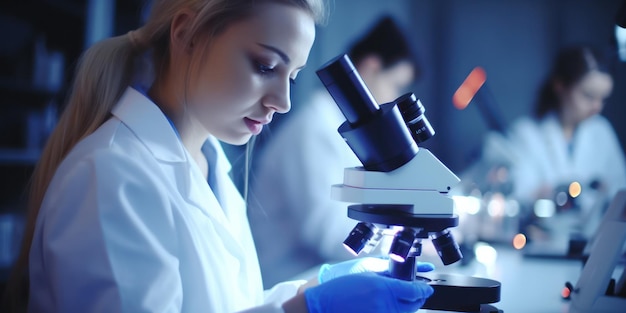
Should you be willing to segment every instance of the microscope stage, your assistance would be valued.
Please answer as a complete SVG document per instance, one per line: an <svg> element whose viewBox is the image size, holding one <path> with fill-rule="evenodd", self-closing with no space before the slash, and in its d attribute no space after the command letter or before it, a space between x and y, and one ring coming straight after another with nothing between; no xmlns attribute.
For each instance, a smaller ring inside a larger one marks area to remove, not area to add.
<svg viewBox="0 0 626 313"><path fill-rule="evenodd" d="M421 214L414 214L410 213L411 205L384 205L358 204L348 206L348 217L356 220L378 224L402 226L421 228L427 232L437 232L458 225L458 215L443 215L431 214L427 215Z"/></svg>
<svg viewBox="0 0 626 313"><path fill-rule="evenodd" d="M426 273L418 273L415 279L427 282L434 289L434 293L426 302L423 307L424 309L453 311L458 312L499 312L493 311L492 307L486 304L499 302L501 284L497 281L489 279L468 276L428 272Z"/></svg>

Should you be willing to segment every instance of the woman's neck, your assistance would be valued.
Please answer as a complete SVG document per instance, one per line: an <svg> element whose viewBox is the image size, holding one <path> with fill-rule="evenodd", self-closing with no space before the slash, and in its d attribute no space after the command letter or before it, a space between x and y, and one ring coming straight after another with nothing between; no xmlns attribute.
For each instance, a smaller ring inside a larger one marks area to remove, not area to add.
<svg viewBox="0 0 626 313"><path fill-rule="evenodd" d="M203 172L206 172L207 162L201 150L209 135L209 134L200 123L191 117L186 111L185 104L176 97L176 93L169 92L167 87L155 83L148 91L149 96L172 122L183 144L199 166Z"/></svg>
<svg viewBox="0 0 626 313"><path fill-rule="evenodd" d="M564 137L567 141L571 141L574 135L574 133L578 124L573 118L568 116L567 114L562 113L559 115L559 119L563 133Z"/></svg>

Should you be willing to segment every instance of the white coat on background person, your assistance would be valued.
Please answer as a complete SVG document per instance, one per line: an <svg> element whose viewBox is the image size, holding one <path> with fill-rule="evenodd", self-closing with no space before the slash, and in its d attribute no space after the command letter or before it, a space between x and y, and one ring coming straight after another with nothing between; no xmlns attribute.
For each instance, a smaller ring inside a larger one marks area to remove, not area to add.
<svg viewBox="0 0 626 313"><path fill-rule="evenodd" d="M485 158L499 164L513 164L508 175L513 188L511 197L520 201L527 209L533 209L536 201L540 199L548 199L556 202L565 200L556 196L558 191L568 192L570 183L579 183L581 187L580 195L575 198L577 210L566 215L555 215L545 226L555 231L551 237L562 240L574 230L587 237L593 236L600 222L602 215L608 204L619 190L626 188L626 164L621 146L609 121L600 114L590 117L578 125L575 136L571 142L565 140L556 114L550 112L538 122L526 117L516 121L507 134L507 139L503 140L500 134L490 134L485 143ZM505 148L506 152L504 158L501 153Z"/></svg>
<svg viewBox="0 0 626 313"><path fill-rule="evenodd" d="M333 262L354 257L343 246L342 242L358 222L346 216L349 203L331 199L331 185L342 183L344 168L363 165L336 130L346 119L326 89L319 88L278 126L276 131L263 139L251 176L251 190L249 198L249 218L257 247L265 286L293 277L310 268L325 262ZM357 70L375 99L380 104L392 101L401 95L418 74L418 63L404 34L395 20L390 16L382 16L364 35L353 43L348 53ZM380 253L386 248L386 239L371 256Z"/></svg>
<svg viewBox="0 0 626 313"><path fill-rule="evenodd" d="M626 187L626 167L622 148L610 123L604 116L596 115L589 118L579 124L574 137L571 142L564 139L562 130L557 115L552 112L539 121L534 121L528 118L522 118L511 127L508 133L508 149L515 152L514 168L510 174L513 180L514 190L514 196L519 199L530 201L537 198L536 187L541 185L558 186L576 181L583 185L583 193L595 183L601 182L609 198L615 195L617 191ZM500 148L491 149L490 145L496 144L494 139L486 143L486 151L493 150L499 150Z"/></svg>
<svg viewBox="0 0 626 313"><path fill-rule="evenodd" d="M288 278L329 260L346 259L352 255L343 247L341 236L345 238L357 222L347 216L348 203L330 199L331 185L343 182L343 168L362 165L336 130L345 118L326 90L319 90L312 95L309 102L281 126L287 129L299 129L299 132L287 131L277 132L271 139L271 146L265 147L252 176L253 186L249 203L249 215L263 270L265 287ZM283 190L279 194L270 190Z"/></svg>
<svg viewBox="0 0 626 313"><path fill-rule="evenodd" d="M564 205L564 199L555 199L560 190L566 191L571 183L578 182L582 189L576 200L579 224L594 224L618 190L626 188L626 163L623 150L609 121L600 114L613 88L613 80L601 53L587 46L566 47L558 54L548 78L540 90L534 116L520 118L506 131L506 137L493 133L487 136L483 151L483 159L490 163L504 164L510 167L510 181L512 185L512 196L531 209L538 199L554 199L558 205ZM588 236L593 232L595 227L580 225ZM555 225L562 218L548 224ZM564 226L554 226L565 231Z"/></svg>
<svg viewBox="0 0 626 313"><path fill-rule="evenodd" d="M264 304L265 299L255 249L249 229L243 200L228 174L230 165L218 141L210 137L203 150L212 163L210 167L220 191L217 198L159 107L135 89L129 88L113 111L113 117L74 149L60 166L52 182L42 206L31 251L30 265L31 285L30 312L44 312L53 308L58 312L235 312ZM277 305L293 296L303 280L279 285L265 296L276 302L253 312L282 312ZM90 297L77 298L78 294L101 293L96 302ZM72 268L64 265L73 263L81 264Z"/></svg>

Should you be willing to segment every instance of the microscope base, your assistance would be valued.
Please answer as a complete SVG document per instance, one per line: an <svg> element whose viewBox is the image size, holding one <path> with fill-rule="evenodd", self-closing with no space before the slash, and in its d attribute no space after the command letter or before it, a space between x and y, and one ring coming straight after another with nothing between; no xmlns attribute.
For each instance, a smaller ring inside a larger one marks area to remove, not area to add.
<svg viewBox="0 0 626 313"><path fill-rule="evenodd" d="M427 282L434 289L434 293L426 302L422 308L426 309L459 312L472 312L477 313L490 312L502 312L487 304L500 301L500 290L501 284L494 280L467 276L448 274L431 273L418 273L415 279Z"/></svg>
<svg viewBox="0 0 626 313"><path fill-rule="evenodd" d="M477 311L459 311L461 312L480 313L503 313L504 311L497 308L491 305L485 304L481 305L480 304L480 309ZM460 312L458 311L441 311L444 312Z"/></svg>

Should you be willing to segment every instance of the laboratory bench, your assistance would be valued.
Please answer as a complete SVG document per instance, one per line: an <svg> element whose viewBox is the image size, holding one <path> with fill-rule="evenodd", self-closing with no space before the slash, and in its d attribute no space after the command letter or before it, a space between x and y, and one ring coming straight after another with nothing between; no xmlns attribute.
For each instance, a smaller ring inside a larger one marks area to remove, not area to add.
<svg viewBox="0 0 626 313"><path fill-rule="evenodd" d="M523 250L517 250L510 246L482 244L480 242L477 257L468 262L458 262L448 266L444 266L434 250L429 250L428 245L424 245L423 255L417 259L421 262L432 262L436 267L435 271L440 273L470 276L495 280L501 283L500 301L491 305L505 313L568 313L569 300L564 299L561 294L567 282L576 283L584 264L581 259L562 257L546 257L526 256ZM315 267L298 275L293 279L309 279L317 275L319 267ZM419 313L441 313L447 311L420 309Z"/></svg>
<svg viewBox="0 0 626 313"><path fill-rule="evenodd" d="M522 250L517 250L510 247L496 247L491 250L485 245L484 257L479 256L468 264L461 266L452 265L447 267L437 264L436 260L431 261L437 266L436 271L492 279L501 283L500 302L492 304L498 309L506 313L521 313L525 312L542 313L568 312L568 300L563 299L561 294L567 282L576 283L583 266L582 260L563 257L559 258L530 257L525 255ZM442 311L420 310L420 312L440 312Z"/></svg>

